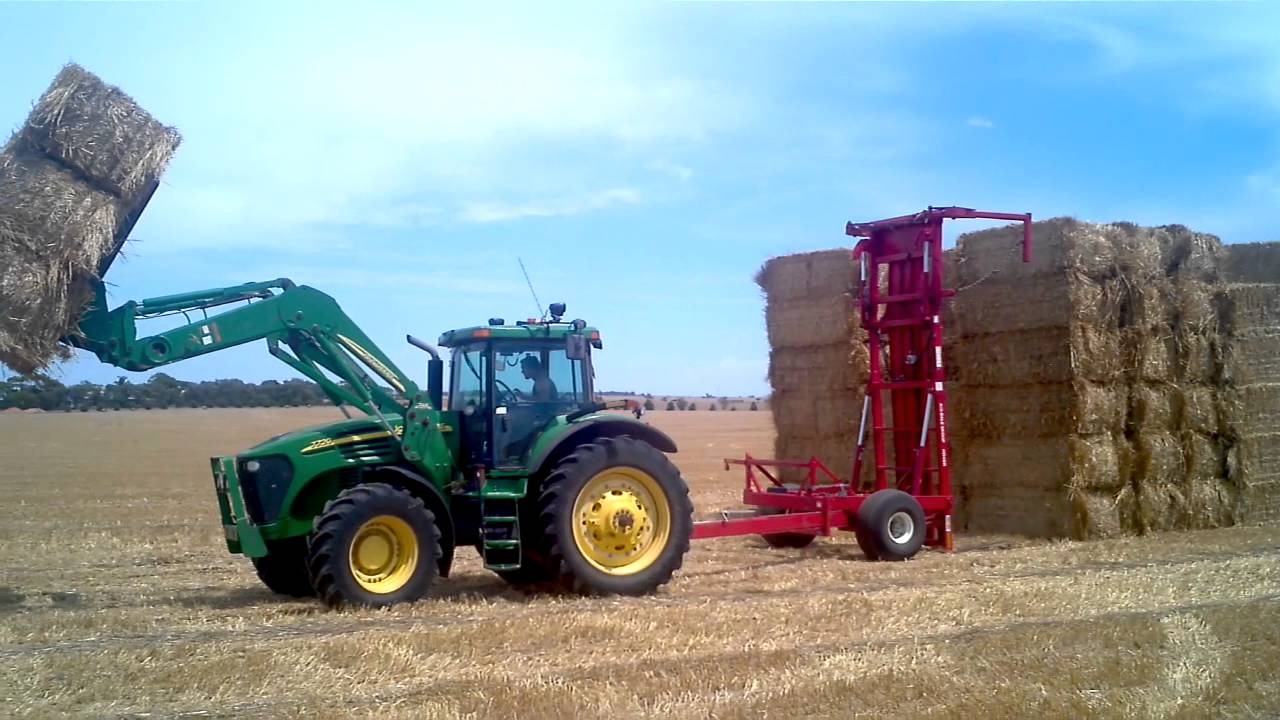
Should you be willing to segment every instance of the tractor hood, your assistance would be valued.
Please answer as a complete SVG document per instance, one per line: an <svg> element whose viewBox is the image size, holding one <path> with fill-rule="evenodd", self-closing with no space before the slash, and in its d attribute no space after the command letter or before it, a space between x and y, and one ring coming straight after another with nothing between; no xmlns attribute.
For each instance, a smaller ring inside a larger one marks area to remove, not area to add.
<svg viewBox="0 0 1280 720"><path fill-rule="evenodd" d="M241 453L241 457L281 454L309 454L322 450L387 438L387 432L381 423L371 418L362 417L302 428L273 437ZM401 417L392 415L386 417L398 434L403 433L403 421Z"/></svg>

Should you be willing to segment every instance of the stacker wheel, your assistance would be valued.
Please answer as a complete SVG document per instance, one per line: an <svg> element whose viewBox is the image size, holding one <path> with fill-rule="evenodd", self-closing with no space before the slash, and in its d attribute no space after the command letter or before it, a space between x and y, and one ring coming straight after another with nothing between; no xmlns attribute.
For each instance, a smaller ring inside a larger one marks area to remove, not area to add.
<svg viewBox="0 0 1280 720"><path fill-rule="evenodd" d="M315 592L312 586L307 565L307 542L305 537L297 537L267 543L268 555L251 559L259 578L268 589L277 594L298 598L314 596Z"/></svg>
<svg viewBox="0 0 1280 720"><path fill-rule="evenodd" d="M438 574L438 563L441 555L440 534L433 515L419 499L404 491L382 483L367 483L343 491L327 504L315 524L315 531L310 538L308 564L312 582L320 599L330 606L364 606L377 607L416 601L425 595Z"/></svg>
<svg viewBox="0 0 1280 720"><path fill-rule="evenodd" d="M927 529L925 515L918 501L910 494L894 489L886 489L875 492L860 505L857 515L856 535L859 546L869 560L900 561L913 557L923 546Z"/></svg>
<svg viewBox="0 0 1280 720"><path fill-rule="evenodd" d="M807 547L815 540L817 534L796 532L780 532L776 533L761 534L761 538L770 546L774 548L786 548L795 549ZM797 491L801 487L797 484L785 484L781 487L771 486L765 491L772 493L783 493ZM786 513L788 511L777 508L756 507L756 515L770 515Z"/></svg>
<svg viewBox="0 0 1280 720"><path fill-rule="evenodd" d="M626 436L600 439L581 446L558 463L543 484L539 500L542 521L549 540L549 559L557 565L560 586L584 594L642 595L667 582L683 562L692 531L692 509L686 483L663 453L646 443Z"/></svg>

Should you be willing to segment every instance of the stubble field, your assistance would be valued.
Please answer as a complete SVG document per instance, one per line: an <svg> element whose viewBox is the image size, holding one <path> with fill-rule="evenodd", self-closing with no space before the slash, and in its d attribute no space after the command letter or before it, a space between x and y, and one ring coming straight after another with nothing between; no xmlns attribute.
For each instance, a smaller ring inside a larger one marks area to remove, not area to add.
<svg viewBox="0 0 1280 720"><path fill-rule="evenodd" d="M927 553L902 565L865 563L850 537L822 540L805 550L772 550L753 537L696 542L674 582L652 597L629 599L524 596L483 570L474 552L460 550L453 577L440 583L429 600L388 611L325 611L317 603L281 600L259 585L247 560L224 552L206 457L236 451L284 430L333 418L337 411L325 410L224 410L0 416L0 716L465 718L619 716L666 718L851 717L1275 717L1280 711L1280 529L1240 528L1091 543L1055 543L1003 537L960 537L956 554ZM682 450L673 458L687 477L699 515L736 505L740 479L719 464L725 455L770 454L773 434L767 412L659 412L645 418L674 435Z"/></svg>

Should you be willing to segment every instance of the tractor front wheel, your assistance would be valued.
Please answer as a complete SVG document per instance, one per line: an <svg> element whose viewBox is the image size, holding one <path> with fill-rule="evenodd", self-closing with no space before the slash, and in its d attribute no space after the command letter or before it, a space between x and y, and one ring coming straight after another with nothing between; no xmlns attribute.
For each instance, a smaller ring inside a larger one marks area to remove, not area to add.
<svg viewBox="0 0 1280 720"><path fill-rule="evenodd" d="M318 519L310 539L308 564L312 584L321 600L331 607L350 606L379 607L418 600L425 595L438 574L438 563L441 555L440 534L433 515L419 499L402 490L383 483L367 483L345 490L327 504Z"/></svg>
<svg viewBox="0 0 1280 720"><path fill-rule="evenodd" d="M315 592L312 586L307 565L307 542L305 537L297 537L267 543L268 555L251 559L259 578L268 589L277 594L298 598L314 596Z"/></svg>
<svg viewBox="0 0 1280 720"><path fill-rule="evenodd" d="M692 527L692 509L686 483L665 455L645 442L625 437L603 438L581 446L559 462L545 480L539 499L542 520L549 540L550 558L557 568L560 582L567 588L583 594L620 595L643 595L669 581L688 551Z"/></svg>

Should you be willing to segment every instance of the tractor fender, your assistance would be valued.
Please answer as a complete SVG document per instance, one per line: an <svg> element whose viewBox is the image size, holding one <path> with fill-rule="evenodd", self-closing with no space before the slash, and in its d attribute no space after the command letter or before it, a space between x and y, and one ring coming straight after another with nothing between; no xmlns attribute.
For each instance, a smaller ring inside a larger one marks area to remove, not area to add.
<svg viewBox="0 0 1280 720"><path fill-rule="evenodd" d="M452 515L448 502L438 488L424 477L406 468L394 465L385 465L370 469L370 475L381 476L379 479L401 488L420 498L435 517L435 521L441 533L441 555L439 563L440 577L448 577L454 556L456 534ZM388 475L395 476L388 479Z"/></svg>
<svg viewBox="0 0 1280 720"><path fill-rule="evenodd" d="M547 463L558 459L578 446L592 442L600 438L626 436L642 441L665 453L678 453L677 445L669 435L647 424L613 414L593 414L581 418L573 422L551 443L536 449L526 467L536 471L542 469Z"/></svg>

